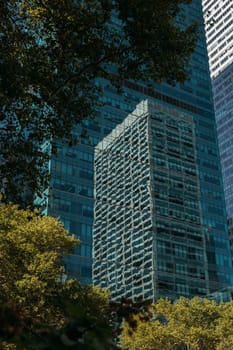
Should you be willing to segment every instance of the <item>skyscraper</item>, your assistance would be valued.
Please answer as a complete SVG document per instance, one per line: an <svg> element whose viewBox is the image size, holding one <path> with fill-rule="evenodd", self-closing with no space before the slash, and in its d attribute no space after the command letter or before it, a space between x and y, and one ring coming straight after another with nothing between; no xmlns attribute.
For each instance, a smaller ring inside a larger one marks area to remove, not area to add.
<svg viewBox="0 0 233 350"><path fill-rule="evenodd" d="M70 148L61 143L58 147L58 155L51 160L51 186L49 197L48 215L59 216L69 230L81 239L81 245L77 250L74 255L66 259L68 269L70 275L82 278L84 282L91 282L92 250L93 199L93 172L94 146L113 130L117 124L121 123L128 114L133 111L139 102L149 97L158 101L165 106L190 114L194 119L196 134L196 153L200 183L200 196L202 215L202 221L208 241L208 266L211 291L231 283L231 262L229 256L229 244L227 234L226 219L220 169L210 82L204 29L202 25L202 9L200 0L196 0L187 9L187 21L195 20L200 23L199 38L196 50L192 57L190 64L190 80L182 84L172 87L166 84L155 85L153 90L138 82L124 81L122 95L107 81L100 79L97 83L102 87L104 106L99 110L98 124L92 121L85 122L89 135L89 139L81 139L80 145Z"/></svg>
<svg viewBox="0 0 233 350"><path fill-rule="evenodd" d="M203 8L204 16L210 67L212 82L216 120L222 170L227 213L229 219L231 243L233 250L232 231L233 209L233 120L233 6L232 1L226 0L219 0L213 1L207 0L203 0Z"/></svg>
<svg viewBox="0 0 233 350"><path fill-rule="evenodd" d="M133 299L140 297L154 301L160 297L167 297L174 299L181 295L189 297L197 295L205 295L209 292L208 283L208 271L206 251L206 238L203 225L201 223L200 191L196 149L195 128L193 117L175 108L170 108L160 103L147 100L140 103L135 111L131 114L95 147L95 213L93 243L93 282L101 287L110 289L112 297L119 299L123 297Z"/></svg>

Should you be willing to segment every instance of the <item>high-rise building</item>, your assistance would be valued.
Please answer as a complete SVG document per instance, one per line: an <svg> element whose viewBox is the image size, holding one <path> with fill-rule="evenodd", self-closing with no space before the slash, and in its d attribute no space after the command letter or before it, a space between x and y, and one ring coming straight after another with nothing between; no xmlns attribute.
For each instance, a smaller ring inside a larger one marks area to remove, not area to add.
<svg viewBox="0 0 233 350"><path fill-rule="evenodd" d="M123 82L123 93L121 94L107 81L101 80L97 82L102 89L104 106L99 110L98 123L91 121L85 121L89 135L89 139L81 139L80 144L71 148L62 144L58 144L58 155L51 160L51 186L49 198L48 214L58 217L64 222L65 226L81 240L81 245L74 254L66 259L69 274L77 277L88 283L91 282L92 250L93 196L94 147L120 123L124 120L127 115L134 110L137 104L149 97L158 101L169 108L173 108L182 113L190 114L194 119L196 134L196 153L200 183L200 196L202 215L202 222L208 241L208 250L207 254L210 286L211 291L231 283L231 262L229 256L229 245L227 231L224 198L222 188L221 174L215 126L210 79L204 29L202 23L202 11L201 0L195 0L187 9L187 23L194 20L200 23L198 44L190 62L190 79L183 84L177 84L174 88L166 84L155 85L153 90L139 82L127 81Z"/></svg>
<svg viewBox="0 0 233 350"><path fill-rule="evenodd" d="M192 116L175 108L167 107L160 103L146 100L140 103L134 111L101 142L96 146L95 157L95 213L93 243L93 283L109 289L113 298L127 298L134 299L141 297L154 301L161 297L167 297L174 299L181 295L189 297L208 294L208 271L206 251L206 238L204 228L201 222L200 191L196 147L195 124Z"/></svg>
<svg viewBox="0 0 233 350"><path fill-rule="evenodd" d="M233 61L233 42L232 44L233 36L232 30L233 26L233 6L232 1L228 0L202 0L204 18L207 41L207 47L209 55L209 61L211 76L213 78L217 77L220 73L224 71Z"/></svg>
<svg viewBox="0 0 233 350"><path fill-rule="evenodd" d="M227 213L229 219L231 244L233 249L232 222L233 218L233 131L233 3L229 0L218 0L214 1L208 0L203 0L203 8L204 16L210 67L214 99L215 112L219 145L222 170L225 196Z"/></svg>

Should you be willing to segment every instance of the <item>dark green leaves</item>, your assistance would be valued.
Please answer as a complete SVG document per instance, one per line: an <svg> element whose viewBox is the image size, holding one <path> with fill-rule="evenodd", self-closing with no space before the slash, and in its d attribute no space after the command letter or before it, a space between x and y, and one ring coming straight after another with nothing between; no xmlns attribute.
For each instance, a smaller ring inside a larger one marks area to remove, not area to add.
<svg viewBox="0 0 233 350"><path fill-rule="evenodd" d="M114 66L119 78L120 83L125 79L139 79L148 82L153 80L157 82L166 81L170 82L183 81L186 77L186 66L195 42L195 26L188 27L177 25L181 17L180 5L189 1L175 0L144 1L136 0L123 1L93 0L41 0L19 1L8 0L3 2L0 15L0 40L1 50L0 71L1 75L0 86L0 147L2 155L0 162L0 187L5 201L13 201L23 205L32 204L33 195L26 198L21 184L24 184L28 193L42 195L43 191L48 185L48 178L46 174L50 153L41 151L44 144L60 138L70 140L73 128L86 118L93 118L96 114L96 108L99 103L101 91L95 84L96 78L110 79L108 66Z"/></svg>

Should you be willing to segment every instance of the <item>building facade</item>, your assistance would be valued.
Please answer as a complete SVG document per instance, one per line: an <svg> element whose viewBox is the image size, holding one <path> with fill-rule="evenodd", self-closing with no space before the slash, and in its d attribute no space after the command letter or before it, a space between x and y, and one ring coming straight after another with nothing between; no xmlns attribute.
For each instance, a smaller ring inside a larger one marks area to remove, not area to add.
<svg viewBox="0 0 233 350"><path fill-rule="evenodd" d="M209 293L205 230L201 222L200 191L196 148L195 125L191 115L149 100L140 103L134 111L101 142L95 148L95 213L93 243L93 283L103 288L108 288L113 298L119 299L124 298L136 299L140 297L154 301L161 297L175 299L181 295L192 297L196 295L205 295Z"/></svg>
<svg viewBox="0 0 233 350"><path fill-rule="evenodd" d="M226 0L219 0L213 1L207 0L203 0L203 8L204 16L210 67L212 82L214 101L216 119L219 145L223 179L227 213L230 222L232 222L233 216L233 130L233 6L232 1Z"/></svg>
<svg viewBox="0 0 233 350"><path fill-rule="evenodd" d="M232 11L233 7L231 0L202 0L203 12L206 34L207 46L209 58L209 61L211 76L213 80L216 77L228 67L233 61L233 34L232 30L233 26L233 15Z"/></svg>
<svg viewBox="0 0 233 350"><path fill-rule="evenodd" d="M82 244L76 251L74 255L66 258L66 262L69 274L74 277L80 278L87 283L91 283L92 263L92 232L94 199L93 194L94 183L93 179L94 169L94 147L134 110L137 104L148 97L160 102L165 106L178 110L182 113L188 113L193 117L196 133L196 153L200 183L200 196L202 215L202 221L208 240L208 250L207 254L210 285L210 290L215 290L230 284L231 278L231 262L229 256L229 244L227 234L226 216L222 184L217 141L207 54L204 29L202 23L202 11L201 0L195 0L187 9L187 22L195 20L200 23L199 38L197 46L190 63L190 79L186 82L172 87L166 84L156 85L151 89L139 82L125 81L122 84L123 93L121 94L107 81L101 80L97 82L102 89L104 106L100 110L96 123L90 120L86 121L85 126L89 135L89 139L81 139L79 144L71 148L63 144L58 144L58 155L51 160L51 187L49 193L48 214L58 217L64 222L66 228L80 238Z"/></svg>

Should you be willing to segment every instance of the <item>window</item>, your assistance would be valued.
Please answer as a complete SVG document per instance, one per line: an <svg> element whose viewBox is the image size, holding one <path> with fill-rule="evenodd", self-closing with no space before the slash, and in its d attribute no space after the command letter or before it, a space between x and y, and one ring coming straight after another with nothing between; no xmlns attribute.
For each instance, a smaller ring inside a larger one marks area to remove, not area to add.
<svg viewBox="0 0 233 350"><path fill-rule="evenodd" d="M84 223L81 223L81 239L85 239L83 240L90 238L92 235L92 226L88 224Z"/></svg>
<svg viewBox="0 0 233 350"><path fill-rule="evenodd" d="M93 179L93 171L88 169L83 169L79 171L79 173L80 177L81 177L85 179Z"/></svg>
<svg viewBox="0 0 233 350"><path fill-rule="evenodd" d="M186 258L187 254L187 247L185 246L175 244L174 251L175 251L175 255L179 257Z"/></svg>
<svg viewBox="0 0 233 350"><path fill-rule="evenodd" d="M94 158L94 157L93 153L83 152L83 151L79 153L79 156L80 160L86 161L89 162L93 162Z"/></svg>
<svg viewBox="0 0 233 350"><path fill-rule="evenodd" d="M87 196L88 197L92 197L93 195L93 189L92 187L79 184L77 187L77 191L79 195Z"/></svg>
<svg viewBox="0 0 233 350"><path fill-rule="evenodd" d="M177 283L176 288L177 293L184 295L188 295L189 293L189 287L185 285L179 284L178 285Z"/></svg>
<svg viewBox="0 0 233 350"><path fill-rule="evenodd" d="M66 200L58 198L54 198L53 204L54 208L54 209L59 210L65 211L66 212L70 212L71 208L71 202L68 200Z"/></svg>
<svg viewBox="0 0 233 350"><path fill-rule="evenodd" d="M90 206L86 205L82 205L82 215L85 216L89 217L93 217L93 208Z"/></svg>
<svg viewBox="0 0 233 350"><path fill-rule="evenodd" d="M186 275L187 273L187 266L182 264L176 264L176 273L179 274Z"/></svg>

